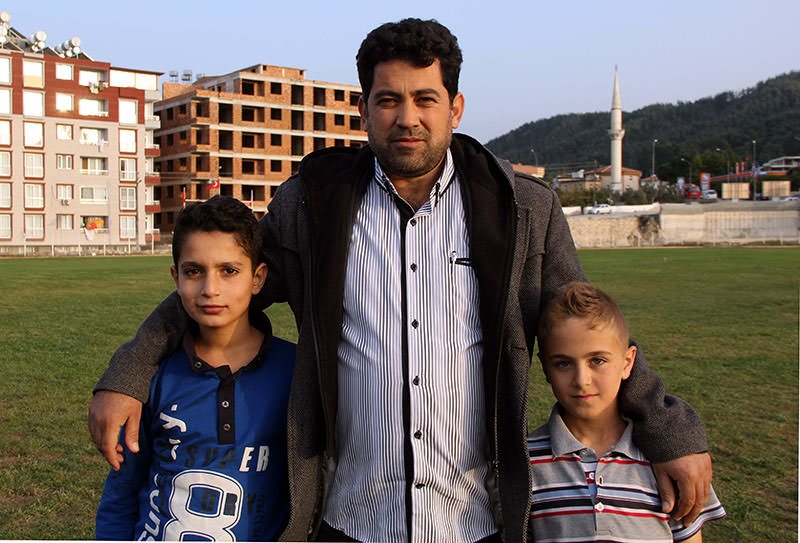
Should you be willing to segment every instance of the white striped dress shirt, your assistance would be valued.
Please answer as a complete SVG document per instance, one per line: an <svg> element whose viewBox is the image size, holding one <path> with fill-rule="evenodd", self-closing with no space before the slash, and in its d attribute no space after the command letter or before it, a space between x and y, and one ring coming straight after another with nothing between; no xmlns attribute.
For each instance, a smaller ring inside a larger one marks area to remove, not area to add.
<svg viewBox="0 0 800 543"><path fill-rule="evenodd" d="M337 427L338 465L325 513L326 523L360 541L477 541L496 532L486 486L489 467L481 357L483 353L477 281L469 260L469 242L459 180L448 150L443 172L432 190L429 201L415 212L401 199L375 160L375 178L368 188L356 218L348 255L343 308L343 329L338 351L338 404Z"/></svg>

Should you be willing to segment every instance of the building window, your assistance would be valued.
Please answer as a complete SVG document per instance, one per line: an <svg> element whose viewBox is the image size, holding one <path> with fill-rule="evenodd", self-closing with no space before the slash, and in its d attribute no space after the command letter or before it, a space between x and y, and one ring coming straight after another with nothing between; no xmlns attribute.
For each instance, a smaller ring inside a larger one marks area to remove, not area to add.
<svg viewBox="0 0 800 543"><path fill-rule="evenodd" d="M326 129L326 121L324 113L313 113L313 122L314 130L318 131L322 131Z"/></svg>
<svg viewBox="0 0 800 543"><path fill-rule="evenodd" d="M274 146L278 146L282 145L282 138L281 134L271 134L270 141L271 145Z"/></svg>
<svg viewBox="0 0 800 543"><path fill-rule="evenodd" d="M79 114L85 116L98 116L103 117L107 116L106 101L101 99L83 98L79 100Z"/></svg>
<svg viewBox="0 0 800 543"><path fill-rule="evenodd" d="M57 222L56 226L58 230L73 230L74 226L74 222L73 215L67 214L58 214L56 218L57 218Z"/></svg>
<svg viewBox="0 0 800 543"><path fill-rule="evenodd" d="M282 162L279 160L271 160L270 163L270 171L273 172L281 172L282 170Z"/></svg>
<svg viewBox="0 0 800 543"><path fill-rule="evenodd" d="M334 92L334 99L337 101L344 101L345 97L344 90L340 89L335 89Z"/></svg>
<svg viewBox="0 0 800 543"><path fill-rule="evenodd" d="M74 76L73 66L69 64L64 64L56 63L56 71L55 73L56 79L65 80L72 80Z"/></svg>
<svg viewBox="0 0 800 543"><path fill-rule="evenodd" d="M69 201L73 199L73 185L56 184L57 194L57 199L64 201Z"/></svg>
<svg viewBox="0 0 800 543"><path fill-rule="evenodd" d="M27 209L44 209L44 185L42 184L24 183L24 207Z"/></svg>
<svg viewBox="0 0 800 543"><path fill-rule="evenodd" d="M100 145L101 143L107 143L107 133L106 129L80 127L79 132L79 142L83 144Z"/></svg>
<svg viewBox="0 0 800 543"><path fill-rule="evenodd" d="M42 92L30 91L23 91L23 115L43 117L44 113L44 95Z"/></svg>
<svg viewBox="0 0 800 543"><path fill-rule="evenodd" d="M62 140L72 140L73 136L73 129L72 125L58 124L56 126L57 139Z"/></svg>
<svg viewBox="0 0 800 543"><path fill-rule="evenodd" d="M357 92L351 92L350 95L350 105L353 106L357 106L360 98L361 94Z"/></svg>
<svg viewBox="0 0 800 543"><path fill-rule="evenodd" d="M119 122L127 124L136 124L138 121L137 100L119 99Z"/></svg>
<svg viewBox="0 0 800 543"><path fill-rule="evenodd" d="M0 151L0 176L11 177L11 153L8 151Z"/></svg>
<svg viewBox="0 0 800 543"><path fill-rule="evenodd" d="M108 200L106 187L103 186L99 187L85 186L80 188L80 197L81 203L94 204L106 204Z"/></svg>
<svg viewBox="0 0 800 543"><path fill-rule="evenodd" d="M11 229L11 214L0 214L0 238L5 239L10 239L12 234Z"/></svg>
<svg viewBox="0 0 800 543"><path fill-rule="evenodd" d="M81 157L81 174L92 175L105 175L108 173L107 166L107 159L104 157Z"/></svg>
<svg viewBox="0 0 800 543"><path fill-rule="evenodd" d="M344 126L344 115L336 114L334 117L334 124L338 126Z"/></svg>
<svg viewBox="0 0 800 543"><path fill-rule="evenodd" d="M87 230L92 231L92 230L96 231L105 230L107 222L107 216L81 216L81 225Z"/></svg>
<svg viewBox="0 0 800 543"><path fill-rule="evenodd" d="M137 148L136 143L136 130L120 129L119 131L120 149L119 147L120 152L135 153Z"/></svg>
<svg viewBox="0 0 800 543"><path fill-rule="evenodd" d="M136 159L130 158L120 158L120 181L135 181L137 176L136 165Z"/></svg>
<svg viewBox="0 0 800 543"><path fill-rule="evenodd" d="M314 105L319 106L323 106L326 104L325 95L325 89L316 87L313 90L313 101Z"/></svg>
<svg viewBox="0 0 800 543"><path fill-rule="evenodd" d="M44 127L43 123L23 122L24 140L24 145L27 147L44 147Z"/></svg>
<svg viewBox="0 0 800 543"><path fill-rule="evenodd" d="M135 238L136 234L136 220L135 216L119 216L120 226L120 237L124 239L127 238Z"/></svg>
<svg viewBox="0 0 800 543"><path fill-rule="evenodd" d="M136 189L133 187L120 187L120 210L136 210Z"/></svg>
<svg viewBox="0 0 800 543"><path fill-rule="evenodd" d="M0 56L0 84L11 84L11 59L7 56Z"/></svg>
<svg viewBox="0 0 800 543"><path fill-rule="evenodd" d="M361 130L361 118L357 116L350 116L350 129L353 130Z"/></svg>
<svg viewBox="0 0 800 543"><path fill-rule="evenodd" d="M0 114L11 114L11 89L5 88L0 88Z"/></svg>
<svg viewBox="0 0 800 543"><path fill-rule="evenodd" d="M24 231L26 239L44 239L44 215L25 215L25 229Z"/></svg>
<svg viewBox="0 0 800 543"><path fill-rule="evenodd" d="M0 208L11 208L11 183L0 183Z"/></svg>
<svg viewBox="0 0 800 543"><path fill-rule="evenodd" d="M44 177L44 165L43 154L35 153L24 153L24 173L25 177L40 178Z"/></svg>
<svg viewBox="0 0 800 543"><path fill-rule="evenodd" d="M64 154L56 154L56 163L57 169L64 170L73 170L73 156Z"/></svg>
<svg viewBox="0 0 800 543"><path fill-rule="evenodd" d="M56 109L59 111L72 111L74 108L74 99L73 95L69 94L61 93L56 93Z"/></svg>
<svg viewBox="0 0 800 543"><path fill-rule="evenodd" d="M112 69L110 72L109 81L111 86L118 87L124 87L131 88L135 87L135 73L133 72Z"/></svg>
<svg viewBox="0 0 800 543"><path fill-rule="evenodd" d="M278 108L271 108L270 112L270 116L271 120L281 120L282 118L282 110Z"/></svg>
<svg viewBox="0 0 800 543"><path fill-rule="evenodd" d="M41 61L23 60L23 84L25 87L44 88L44 65Z"/></svg>
<svg viewBox="0 0 800 543"><path fill-rule="evenodd" d="M94 70L80 69L79 72L79 84L89 86L96 86L100 84L102 72Z"/></svg>
<svg viewBox="0 0 800 543"><path fill-rule="evenodd" d="M282 94L282 87L281 83L277 82L271 82L270 86L270 90L271 94L278 95Z"/></svg>
<svg viewBox="0 0 800 543"><path fill-rule="evenodd" d="M11 145L11 122L7 120L0 120L0 145Z"/></svg>

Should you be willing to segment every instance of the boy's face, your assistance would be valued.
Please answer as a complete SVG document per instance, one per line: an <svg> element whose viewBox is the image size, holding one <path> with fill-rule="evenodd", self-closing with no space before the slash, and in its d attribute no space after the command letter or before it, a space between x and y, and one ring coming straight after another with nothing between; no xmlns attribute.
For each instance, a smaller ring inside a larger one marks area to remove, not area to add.
<svg viewBox="0 0 800 543"><path fill-rule="evenodd" d="M637 349L624 344L619 332L613 325L592 329L590 319L572 317L554 327L543 343L543 350L539 354L544 372L558 401L563 408L563 414L568 426L570 419L588 422L604 422L611 417L619 418L617 399L621 381L629 377Z"/></svg>
<svg viewBox="0 0 800 543"><path fill-rule="evenodd" d="M183 305L188 314L202 327L218 328L234 326L246 318L251 296L259 292L266 277L266 266L261 262L254 271L251 260L236 240L233 234L219 231L209 232L196 231L190 234L187 238L182 249L178 265L170 267Z"/></svg>

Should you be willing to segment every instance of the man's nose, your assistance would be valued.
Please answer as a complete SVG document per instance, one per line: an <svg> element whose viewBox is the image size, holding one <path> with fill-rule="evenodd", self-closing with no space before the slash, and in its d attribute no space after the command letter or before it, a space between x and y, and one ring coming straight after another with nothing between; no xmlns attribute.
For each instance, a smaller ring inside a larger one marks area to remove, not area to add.
<svg viewBox="0 0 800 543"><path fill-rule="evenodd" d="M399 105L397 113L397 124L402 127L411 127L419 125L419 116L416 105L411 101L404 101Z"/></svg>

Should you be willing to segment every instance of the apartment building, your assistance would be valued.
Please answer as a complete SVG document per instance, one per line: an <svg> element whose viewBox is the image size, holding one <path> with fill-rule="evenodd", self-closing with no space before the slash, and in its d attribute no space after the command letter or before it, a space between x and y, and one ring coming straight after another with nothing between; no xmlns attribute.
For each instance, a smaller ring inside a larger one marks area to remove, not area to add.
<svg viewBox="0 0 800 543"><path fill-rule="evenodd" d="M203 200L215 194L231 195L247 203L258 217L263 215L277 187L296 171L303 156L311 151L331 146L359 147L367 143L366 132L362 130L357 106L361 91L360 87L305 79L305 70L261 64L235 71L226 75L200 78L192 84L163 83L163 100L155 104L155 113L160 116L161 127L154 136L162 154L155 161L162 182L156 189L155 198L161 201L161 212L156 214L156 226L163 232L171 232L177 212L188 202Z"/></svg>
<svg viewBox="0 0 800 543"><path fill-rule="evenodd" d="M159 234L154 225L154 216L160 209L153 191L160 181L153 162L159 152L153 141L153 133L159 124L152 107L160 97L157 72L116 67L107 62L96 61L80 49L80 39L73 38L53 47L45 45L46 35L42 30L27 38L8 24L9 16L5 12L0 15L0 254L68 254L86 252L132 252L142 245L158 240Z"/></svg>

